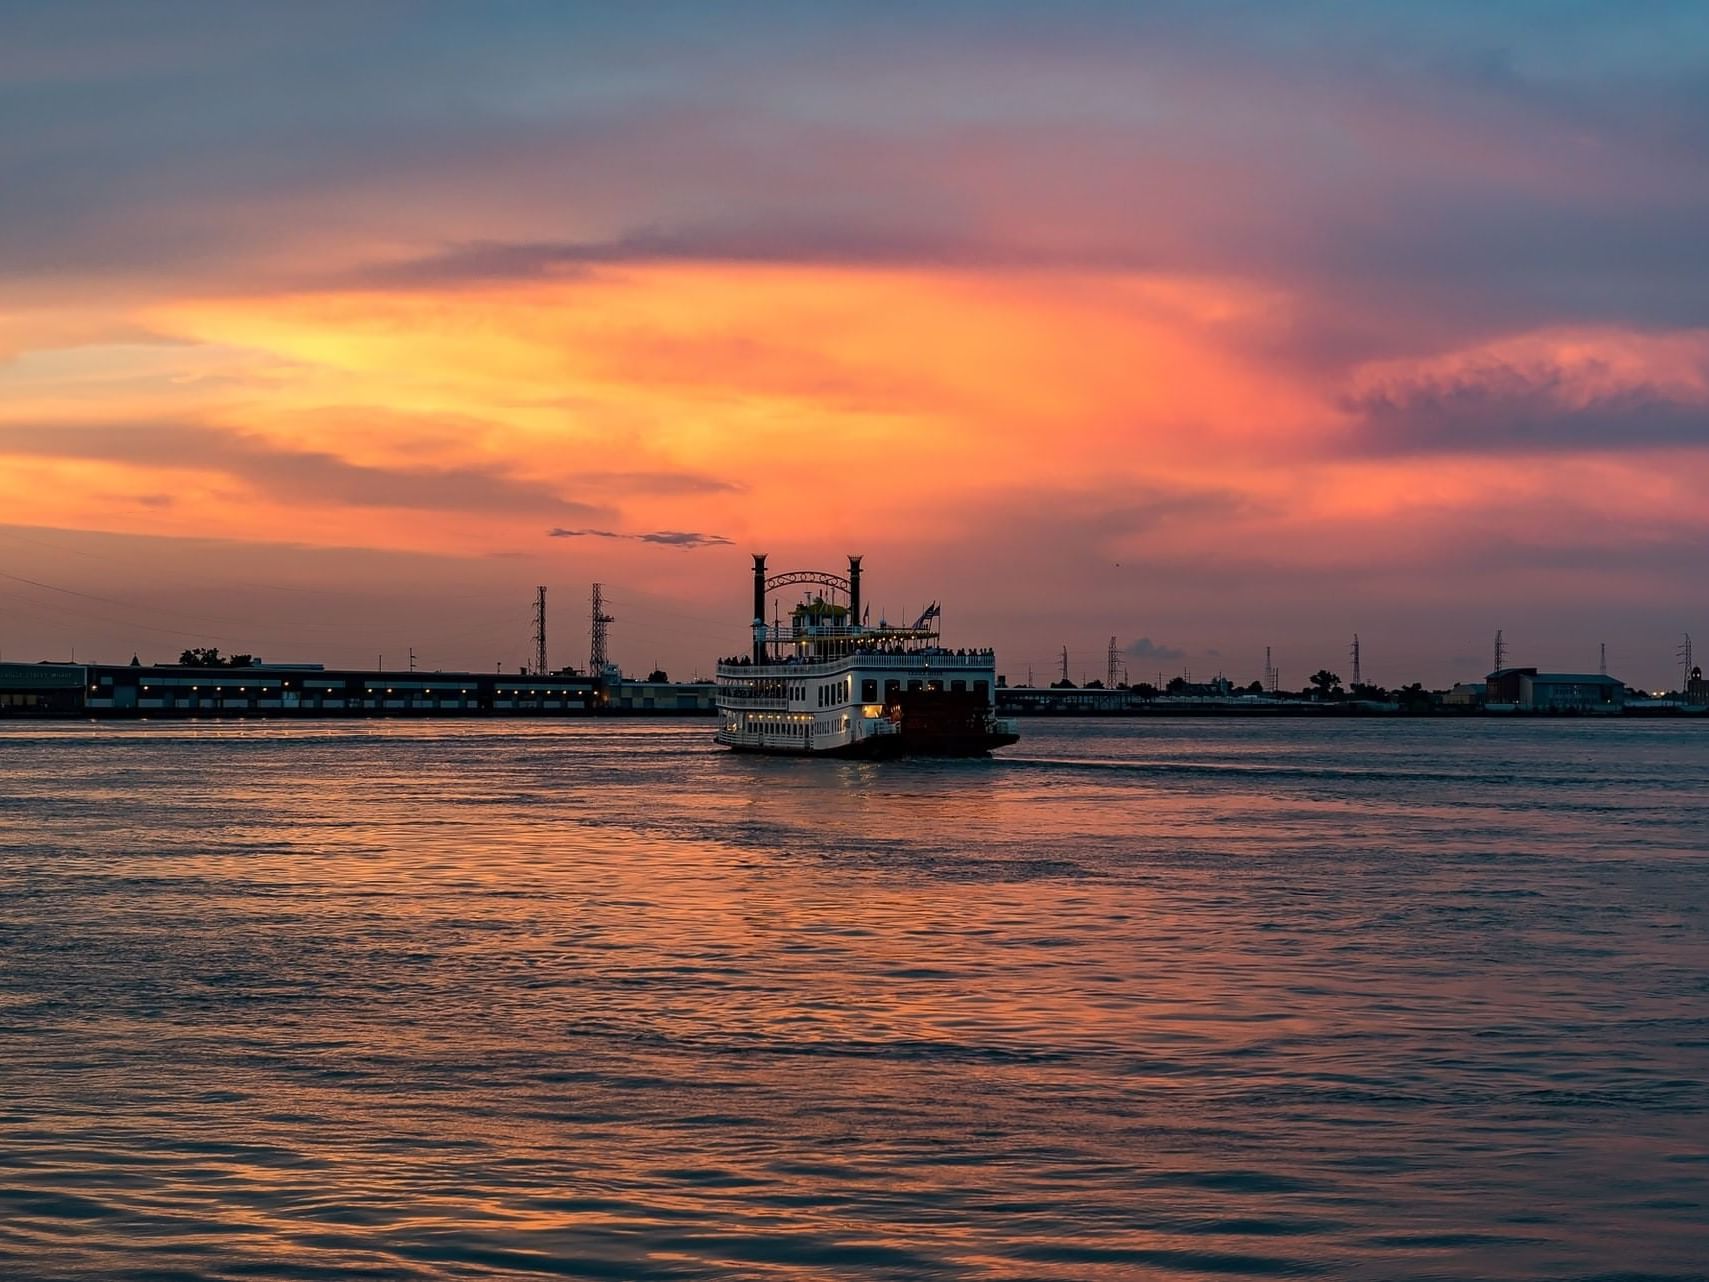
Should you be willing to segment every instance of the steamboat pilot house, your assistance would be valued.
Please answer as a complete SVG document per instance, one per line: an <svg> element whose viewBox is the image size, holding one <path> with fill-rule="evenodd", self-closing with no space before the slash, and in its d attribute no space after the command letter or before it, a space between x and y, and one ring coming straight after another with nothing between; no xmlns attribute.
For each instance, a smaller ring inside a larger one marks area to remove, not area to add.
<svg viewBox="0 0 1709 1282"><path fill-rule="evenodd" d="M847 577L816 571L794 571L767 576L765 555L754 556L752 654L723 660L717 667L718 742L737 750L798 755L881 757L907 754L970 756L1017 741L1014 727L994 717L995 661L992 649L952 649L941 646L936 602L909 626L869 625L861 607L861 557L850 557ZM799 585L814 589L790 609L786 623L778 610L767 625L767 604L775 591Z"/></svg>

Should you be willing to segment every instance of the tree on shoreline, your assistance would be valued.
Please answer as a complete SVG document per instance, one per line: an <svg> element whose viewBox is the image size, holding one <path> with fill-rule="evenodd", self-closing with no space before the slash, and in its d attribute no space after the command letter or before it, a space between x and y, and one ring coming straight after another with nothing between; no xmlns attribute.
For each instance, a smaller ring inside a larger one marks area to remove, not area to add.
<svg viewBox="0 0 1709 1282"><path fill-rule="evenodd" d="M1421 683L1415 682L1398 688L1394 691L1394 699L1407 712L1429 712L1435 703L1430 692L1424 689Z"/></svg>
<svg viewBox="0 0 1709 1282"><path fill-rule="evenodd" d="M217 647L198 647L182 650L178 661L181 665L212 668L221 667L239 668L257 666L262 660L250 654L239 654L228 657L222 656Z"/></svg>

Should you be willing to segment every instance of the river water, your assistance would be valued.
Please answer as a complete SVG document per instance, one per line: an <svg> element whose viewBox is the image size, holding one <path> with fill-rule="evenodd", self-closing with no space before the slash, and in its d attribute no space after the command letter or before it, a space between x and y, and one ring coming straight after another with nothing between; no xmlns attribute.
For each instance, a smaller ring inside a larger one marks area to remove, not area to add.
<svg viewBox="0 0 1709 1282"><path fill-rule="evenodd" d="M1024 721L1024 741L987 762L865 764L742 758L713 749L706 721L0 727L0 1276L32 1278L1064 1278L1677 1279L1709 1277L1709 726L1658 722Z"/></svg>

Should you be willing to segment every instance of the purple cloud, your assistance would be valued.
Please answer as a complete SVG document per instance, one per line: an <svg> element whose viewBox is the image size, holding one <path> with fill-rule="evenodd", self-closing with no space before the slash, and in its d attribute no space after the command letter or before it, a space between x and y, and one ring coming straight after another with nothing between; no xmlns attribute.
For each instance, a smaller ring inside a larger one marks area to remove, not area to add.
<svg viewBox="0 0 1709 1282"><path fill-rule="evenodd" d="M1530 370L1504 364L1478 368L1453 377L1427 379L1383 388L1342 403L1360 418L1359 442L1367 452L1386 455L1444 453L1531 454L1610 450L1627 451L1709 447L1709 404L1680 398L1661 387L1642 384L1585 392L1583 378L1558 368Z"/></svg>
<svg viewBox="0 0 1709 1282"><path fill-rule="evenodd" d="M1129 658L1162 661L1175 661L1185 657L1185 652L1178 648L1153 642L1150 638L1142 637L1126 645L1122 653Z"/></svg>
<svg viewBox="0 0 1709 1282"><path fill-rule="evenodd" d="M626 533L597 529L569 529L557 527L547 530L547 536L553 538L568 538L591 537L619 540L629 540L684 549L732 544L732 540L721 535L695 532L665 531Z"/></svg>

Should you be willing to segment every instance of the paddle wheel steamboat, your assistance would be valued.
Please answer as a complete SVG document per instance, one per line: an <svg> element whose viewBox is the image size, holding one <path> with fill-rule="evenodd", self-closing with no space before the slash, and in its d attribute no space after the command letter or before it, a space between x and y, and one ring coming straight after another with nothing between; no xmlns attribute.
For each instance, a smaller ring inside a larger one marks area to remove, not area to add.
<svg viewBox="0 0 1709 1282"><path fill-rule="evenodd" d="M911 625L870 624L870 610L862 614L860 557L850 557L847 577L819 571L793 571L767 576L765 555L754 555L752 652L720 661L717 668L718 742L738 751L799 755L881 758L906 755L977 756L1019 740L1013 724L995 717L995 661L992 649L948 649L941 644L938 603L931 603ZM767 603L777 590L799 585L814 589L790 609L787 621L775 610L772 623L766 623Z"/></svg>

